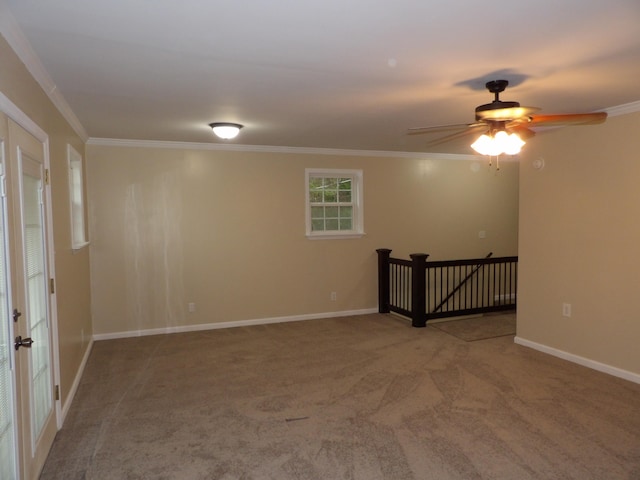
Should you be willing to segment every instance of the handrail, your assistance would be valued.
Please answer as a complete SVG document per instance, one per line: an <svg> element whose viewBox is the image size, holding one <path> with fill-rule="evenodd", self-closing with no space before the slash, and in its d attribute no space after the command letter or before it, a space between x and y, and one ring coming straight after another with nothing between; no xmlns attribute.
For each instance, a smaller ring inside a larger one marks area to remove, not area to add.
<svg viewBox="0 0 640 480"><path fill-rule="evenodd" d="M439 318L481 314L516 308L517 276L518 256L492 257L492 253L483 258L456 260L432 261L426 262L428 255L423 253L410 255L410 260L391 258L391 249L377 249L378 257L378 304L380 313L396 313L411 319L412 327L425 327L428 320ZM451 291L449 286L458 285Z"/></svg>
<svg viewBox="0 0 640 480"><path fill-rule="evenodd" d="M474 276L481 267L482 269L482 264L478 264L464 279L460 281L458 285L433 309L432 313L434 313L441 309L462 287L462 286ZM489 258L492 256L493 252L489 252L484 258Z"/></svg>

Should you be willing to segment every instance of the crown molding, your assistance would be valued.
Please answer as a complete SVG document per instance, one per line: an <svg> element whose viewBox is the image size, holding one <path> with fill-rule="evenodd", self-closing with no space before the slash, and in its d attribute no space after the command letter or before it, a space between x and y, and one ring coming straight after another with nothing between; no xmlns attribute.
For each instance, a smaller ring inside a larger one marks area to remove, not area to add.
<svg viewBox="0 0 640 480"><path fill-rule="evenodd" d="M625 104L604 109L610 117L640 112L640 101L635 101L637 102L633 102Z"/></svg>
<svg viewBox="0 0 640 480"><path fill-rule="evenodd" d="M372 157L427 159L458 160L476 160L481 157L477 155L394 151L383 151L305 147L229 144L187 142L119 139L90 137L87 141L87 145L119 147L154 148L190 150L225 151L267 153L275 153L317 155Z"/></svg>
<svg viewBox="0 0 640 480"><path fill-rule="evenodd" d="M44 66L23 33L12 14L6 5L5 0L0 0L0 32L17 55L54 105L76 133L85 143L89 138L87 133L77 117L62 95L58 90L56 85L46 70Z"/></svg>

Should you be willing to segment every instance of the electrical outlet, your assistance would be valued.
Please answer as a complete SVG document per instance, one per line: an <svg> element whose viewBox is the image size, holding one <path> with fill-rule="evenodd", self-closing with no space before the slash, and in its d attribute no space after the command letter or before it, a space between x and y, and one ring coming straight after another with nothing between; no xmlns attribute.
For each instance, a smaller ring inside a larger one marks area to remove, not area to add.
<svg viewBox="0 0 640 480"><path fill-rule="evenodd" d="M332 301L336 301L337 299L337 293L335 292L331 292L330 296L330 300Z"/></svg>
<svg viewBox="0 0 640 480"><path fill-rule="evenodd" d="M567 303L563 303L562 306L562 315L565 317L571 317L571 304Z"/></svg>
<svg viewBox="0 0 640 480"><path fill-rule="evenodd" d="M196 304L192 302L188 303L188 309L189 313L193 313L196 312Z"/></svg>

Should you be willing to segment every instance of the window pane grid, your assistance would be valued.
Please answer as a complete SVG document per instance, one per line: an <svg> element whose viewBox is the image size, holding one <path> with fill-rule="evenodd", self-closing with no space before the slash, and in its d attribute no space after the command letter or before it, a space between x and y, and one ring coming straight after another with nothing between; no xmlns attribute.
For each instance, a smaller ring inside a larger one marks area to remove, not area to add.
<svg viewBox="0 0 640 480"><path fill-rule="evenodd" d="M351 237L363 235L362 200L362 171L347 169L310 169L306 170L306 218L307 236L321 238Z"/></svg>
<svg viewBox="0 0 640 480"><path fill-rule="evenodd" d="M5 198L0 196L0 338L0 478L5 479L16 478L15 423L15 412L13 400L13 390L11 366L10 360L11 350L13 346L11 341L9 320L10 316L10 311L8 293L8 284L9 280L7 266L5 257L6 253L5 238L6 229L5 216ZM0 180L4 179L4 165L2 156L4 151L4 143L0 139Z"/></svg>
<svg viewBox="0 0 640 480"><path fill-rule="evenodd" d="M72 248L79 248L86 243L84 216L84 194L83 189L82 158L78 152L68 145L69 190L71 217Z"/></svg>
<svg viewBox="0 0 640 480"><path fill-rule="evenodd" d="M44 226L41 200L42 196L40 179L24 173L23 178L23 217L25 225L25 261L27 277L26 290L28 308L27 315L27 327L30 335L34 340L34 345L30 348L32 408L32 438L38 438L52 409L51 373L50 364L49 335L47 321L47 282L44 258Z"/></svg>
<svg viewBox="0 0 640 480"><path fill-rule="evenodd" d="M315 176L309 178L309 197L311 208L311 231L349 231L353 230L353 216L352 189L353 179L349 177L329 177L325 176L319 177Z"/></svg>

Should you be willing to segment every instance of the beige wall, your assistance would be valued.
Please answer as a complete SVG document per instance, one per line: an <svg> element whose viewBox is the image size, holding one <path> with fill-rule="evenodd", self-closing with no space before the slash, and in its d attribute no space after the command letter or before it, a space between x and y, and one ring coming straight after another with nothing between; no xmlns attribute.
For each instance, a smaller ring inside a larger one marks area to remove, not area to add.
<svg viewBox="0 0 640 480"><path fill-rule="evenodd" d="M609 118L604 125L568 128L540 135L529 143L524 152L520 169L520 213L519 254L518 337L564 352L640 375L640 349L637 342L640 337L640 176L640 113ZM572 304L572 317L562 317L562 303ZM546 163L540 171L532 169L532 162L542 157Z"/></svg>
<svg viewBox="0 0 640 480"><path fill-rule="evenodd" d="M498 173L485 164L468 160L438 160L276 153L233 152L88 145L87 149L91 239L92 285L94 330L97 335L190 325L359 310L377 307L376 248L387 247L403 258L414 252L427 252L435 259L479 257L493 250L495 256L517 254L518 164L506 162ZM358 239L330 240L309 240L305 237L304 196L304 172L306 167L363 169L364 177L365 237ZM196 303L197 312L187 313L188 302ZM486 239L478 239L480 229L487 232ZM330 292L337 292L337 301L330 301Z"/></svg>
<svg viewBox="0 0 640 480"><path fill-rule="evenodd" d="M84 143L64 119L1 35L0 37L0 91L25 114L48 134L50 147L50 166L55 257L57 315L60 351L61 401L66 401L86 350L92 331L90 308L89 265L89 257L87 248L73 254L71 250L69 205L67 171L67 144L71 144L77 151L84 155ZM80 335L83 331L85 338L84 343Z"/></svg>

